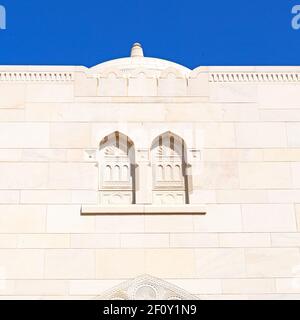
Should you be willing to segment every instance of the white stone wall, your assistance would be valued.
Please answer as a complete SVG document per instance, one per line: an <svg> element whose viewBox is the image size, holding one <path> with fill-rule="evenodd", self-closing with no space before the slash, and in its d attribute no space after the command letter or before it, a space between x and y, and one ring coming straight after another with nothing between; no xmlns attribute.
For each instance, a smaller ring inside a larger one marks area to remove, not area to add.
<svg viewBox="0 0 300 320"><path fill-rule="evenodd" d="M173 71L164 72L159 78L147 74L147 70L130 77L125 77L119 74L93 74L84 68L2 67L0 76L0 298L67 299L91 299L123 281L146 273L174 284L203 299L253 299L300 298L300 84L300 68L202 68L194 70L188 78ZM129 135L138 148L150 148L152 137L170 130L184 137L188 147L200 149L200 157L192 168L192 187L190 198L192 203L206 204L207 215L144 215L80 216L81 205L98 205L98 169L96 163L88 159L86 150L96 150L103 136L117 130Z"/></svg>

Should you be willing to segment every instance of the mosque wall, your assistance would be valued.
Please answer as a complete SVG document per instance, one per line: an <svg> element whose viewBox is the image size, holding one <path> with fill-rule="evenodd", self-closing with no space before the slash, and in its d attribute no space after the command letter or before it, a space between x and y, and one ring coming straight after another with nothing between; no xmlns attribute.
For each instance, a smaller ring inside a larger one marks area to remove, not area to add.
<svg viewBox="0 0 300 320"><path fill-rule="evenodd" d="M84 299L93 298L123 281L146 274L163 279L202 299L231 299L300 298L300 136L300 68L262 67L201 67L186 73L171 66L158 74L144 67L130 72L111 67L107 70L79 67L0 67L0 299L23 298L46 299ZM168 131L184 140L186 147L189 205L205 206L205 214L190 213L148 214L81 215L81 206L100 206L98 153L102 139L115 132L123 133L134 143L136 160L141 171L137 179L147 178L148 184L141 183L136 187L140 203L151 201L152 175L149 165L152 142Z"/></svg>

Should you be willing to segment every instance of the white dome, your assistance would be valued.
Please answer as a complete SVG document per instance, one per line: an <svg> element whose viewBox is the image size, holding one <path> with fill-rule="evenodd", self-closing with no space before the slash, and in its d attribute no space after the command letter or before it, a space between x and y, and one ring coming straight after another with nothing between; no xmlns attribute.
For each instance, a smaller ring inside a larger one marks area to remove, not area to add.
<svg viewBox="0 0 300 320"><path fill-rule="evenodd" d="M133 45L131 52L131 57L121 58L108 61L97 65L91 68L90 71L92 73L99 73L103 72L107 69L116 69L120 70L123 74L130 74L136 70L141 69L147 69L153 72L158 75L164 70L170 68L175 69L183 75L185 76L191 72L191 70L183 66L173 62L157 58L143 57L143 50L140 44L137 43Z"/></svg>

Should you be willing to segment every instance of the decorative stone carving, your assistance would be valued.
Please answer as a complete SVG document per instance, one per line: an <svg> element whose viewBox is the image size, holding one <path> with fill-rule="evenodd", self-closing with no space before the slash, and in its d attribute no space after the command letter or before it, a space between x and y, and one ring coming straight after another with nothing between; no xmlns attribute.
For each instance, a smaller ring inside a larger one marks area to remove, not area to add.
<svg viewBox="0 0 300 320"><path fill-rule="evenodd" d="M147 162L151 161L149 159L149 149L145 148L146 149L139 149L137 150L137 154L136 158L137 162Z"/></svg>
<svg viewBox="0 0 300 320"><path fill-rule="evenodd" d="M85 149L84 156L85 161L89 161L92 162L96 161L97 151L98 150L92 149L87 149L86 151Z"/></svg>
<svg viewBox="0 0 300 320"><path fill-rule="evenodd" d="M104 138L100 145L99 173L100 187L99 185L100 193L100 202L103 204L130 204L135 203L135 163L134 158L135 156L133 142L126 136L118 132L114 132L114 133Z"/></svg>
<svg viewBox="0 0 300 320"><path fill-rule="evenodd" d="M189 154L189 159L191 159L191 161L200 161L201 159L201 151L198 149L190 149L188 150Z"/></svg>
<svg viewBox="0 0 300 320"><path fill-rule="evenodd" d="M275 73L251 72L235 73L237 72L228 73L222 72L224 73L210 73L209 81L212 82L300 82L300 73L285 73L277 72Z"/></svg>
<svg viewBox="0 0 300 320"><path fill-rule="evenodd" d="M99 202L104 205L127 204L140 204L177 205L189 203L187 171L188 166L187 161L187 155L188 151L185 143L183 139L171 132L167 132L157 137L152 144L151 149L147 148L142 148L135 149L133 141L123 134L117 131L109 135L105 136L101 142L97 158L99 170ZM86 151L91 162L94 156L93 152Z"/></svg>
<svg viewBox="0 0 300 320"><path fill-rule="evenodd" d="M179 137L170 132L168 132L156 138L151 148L152 154L153 185L153 204L182 204L188 202L187 195L188 189L186 177L186 149L184 141Z"/></svg>
<svg viewBox="0 0 300 320"><path fill-rule="evenodd" d="M74 81L74 73L72 72L0 72L0 81L6 81L27 82L65 82Z"/></svg>
<svg viewBox="0 0 300 320"><path fill-rule="evenodd" d="M148 275L144 275L132 280L126 281L115 287L109 290L100 296L95 299L102 300L199 300L196 296L190 294L184 290L178 287L160 279Z"/></svg>
<svg viewBox="0 0 300 320"><path fill-rule="evenodd" d="M129 77L131 78L148 79L156 79L156 76L155 71L154 71L150 69L140 67L135 70L131 72Z"/></svg>

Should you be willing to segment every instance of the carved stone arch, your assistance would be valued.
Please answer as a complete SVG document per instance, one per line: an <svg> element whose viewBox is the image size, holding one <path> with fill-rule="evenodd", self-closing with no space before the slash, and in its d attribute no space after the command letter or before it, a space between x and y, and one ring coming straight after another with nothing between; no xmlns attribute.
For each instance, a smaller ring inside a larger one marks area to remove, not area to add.
<svg viewBox="0 0 300 320"><path fill-rule="evenodd" d="M197 297L178 287L170 283L158 278L153 277L149 275L143 275L135 279L124 282L117 286L107 291L101 295L95 298L98 300L199 300Z"/></svg>
<svg viewBox="0 0 300 320"><path fill-rule="evenodd" d="M184 139L170 131L168 131L157 136L153 141L151 147L152 178L153 183L152 184L153 191L152 192L152 200L154 204L189 204L189 182L187 170L188 165L187 160L187 147ZM177 174L179 170L180 175Z"/></svg>
<svg viewBox="0 0 300 320"><path fill-rule="evenodd" d="M133 141L126 135L118 131L116 131L104 136L99 145L99 154L98 158L99 164L99 180L100 202L104 204L134 204L136 201L135 191L136 193L136 182L135 149Z"/></svg>
<svg viewBox="0 0 300 320"><path fill-rule="evenodd" d="M124 75L120 69L112 67L102 70L99 74L99 77L102 78L114 78L112 79L124 78Z"/></svg>
<svg viewBox="0 0 300 320"><path fill-rule="evenodd" d="M132 71L130 75L131 78L155 78L156 76L156 75L155 71L147 69L147 68L140 67Z"/></svg>
<svg viewBox="0 0 300 320"><path fill-rule="evenodd" d="M102 148L110 141L110 139L116 138L117 139L117 143L120 148L124 148L127 152L129 152L133 149L130 148L134 147L134 143L132 139L125 133L122 131L116 130L112 132L111 132L105 135L104 136L100 142L99 147Z"/></svg>
<svg viewBox="0 0 300 320"><path fill-rule="evenodd" d="M115 67L106 67L108 68L98 70L93 68L89 71L94 77L98 78L98 85L97 96L127 96L127 85L128 79L124 75L121 70Z"/></svg>
<svg viewBox="0 0 300 320"><path fill-rule="evenodd" d="M99 148L99 140L100 142L104 139L102 138L108 136L111 134L115 132L119 132L123 135L131 138L128 138L133 142L134 142L135 149L139 148L139 140L141 140L141 135L143 135L144 131L139 128L133 127L133 129L130 125L121 123L117 123L113 125L115 126L109 125L104 125L98 128L97 133L94 135L92 143L95 148ZM143 139L143 143L144 145L144 141Z"/></svg>
<svg viewBox="0 0 300 320"><path fill-rule="evenodd" d="M184 125L179 127L175 124L169 123L168 126L168 131L166 132L170 132L181 139L183 139L187 148L192 148L194 147L194 143L193 130L188 125L184 126ZM156 127L158 128L151 128L150 132L149 133L149 140L150 146L156 138L163 133L160 127Z"/></svg>
<svg viewBox="0 0 300 320"><path fill-rule="evenodd" d="M171 67L169 67L161 72L160 78L165 79L173 79L171 78L180 79L184 79L185 77L178 69Z"/></svg>
<svg viewBox="0 0 300 320"><path fill-rule="evenodd" d="M168 130L170 131L166 131L155 136L152 140L151 148L153 147L159 138L160 137L164 137L168 140L170 137L170 146L173 147L174 147L175 151L182 152L182 148L184 148L184 154L183 154L186 158L187 146L187 145L183 137L179 134L172 130ZM171 146L172 142L173 139L174 141L174 145ZM181 146L177 143L175 142L180 142L181 144ZM186 162L186 159L185 160Z"/></svg>

